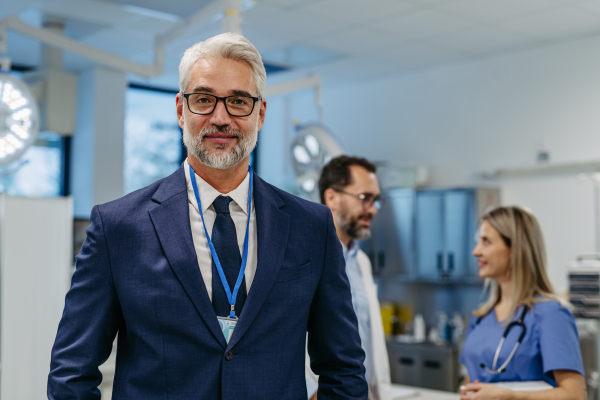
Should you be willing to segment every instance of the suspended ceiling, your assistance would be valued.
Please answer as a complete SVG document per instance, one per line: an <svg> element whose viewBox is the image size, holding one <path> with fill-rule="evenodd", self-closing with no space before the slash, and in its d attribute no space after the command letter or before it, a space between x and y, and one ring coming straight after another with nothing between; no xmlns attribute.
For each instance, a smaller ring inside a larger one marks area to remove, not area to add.
<svg viewBox="0 0 600 400"><path fill-rule="evenodd" d="M511 52L520 51L600 34L600 2L595 0L270 0L258 0L244 14L243 31L269 62L287 64L300 73L318 71L326 82L345 82L397 74ZM26 21L39 26L44 16L63 20L66 24L65 34L85 43L140 62L152 62L154 36L167 31L184 18L204 7L211 0L175 0L168 2L160 0L70 0L20 1L0 0L0 18L14 13ZM182 53L190 44L221 32L221 22L217 19L193 28L185 35L167 47L166 71L163 77L147 80L131 77L139 82L177 87L177 66ZM9 55L14 63L35 66L40 64L41 46L37 42L14 33L9 34ZM75 70L91 66L90 62L76 55L65 54L65 68Z"/></svg>

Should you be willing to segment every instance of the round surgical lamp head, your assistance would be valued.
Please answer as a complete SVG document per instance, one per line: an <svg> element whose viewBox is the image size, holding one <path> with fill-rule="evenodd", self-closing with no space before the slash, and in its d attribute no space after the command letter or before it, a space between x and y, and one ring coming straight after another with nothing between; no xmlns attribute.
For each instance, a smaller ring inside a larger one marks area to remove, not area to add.
<svg viewBox="0 0 600 400"><path fill-rule="evenodd" d="M296 173L296 185L302 196L312 201L319 202L319 194L318 183L322 169L331 159L345 153L340 143L332 133L319 124L308 124L296 127L296 135L293 141L291 150L295 173Z"/></svg>
<svg viewBox="0 0 600 400"><path fill-rule="evenodd" d="M39 123L39 114L36 99L23 81L4 72L0 71L0 165L6 165L11 163L21 157L28 147L32 145L37 135Z"/></svg>

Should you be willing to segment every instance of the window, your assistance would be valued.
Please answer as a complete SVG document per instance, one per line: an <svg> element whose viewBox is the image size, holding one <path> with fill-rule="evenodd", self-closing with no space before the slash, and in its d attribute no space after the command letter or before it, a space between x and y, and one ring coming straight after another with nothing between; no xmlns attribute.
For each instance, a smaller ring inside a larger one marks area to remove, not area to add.
<svg viewBox="0 0 600 400"><path fill-rule="evenodd" d="M64 150L66 139L59 135L48 132L40 132L33 145L25 152L21 158L9 165L0 168L0 192L16 196L38 197L59 196L63 194L64 176Z"/></svg>
<svg viewBox="0 0 600 400"><path fill-rule="evenodd" d="M124 180L126 194L146 186L173 173L180 165L182 161L182 133L177 121L175 102L176 91L160 90L131 86L126 95Z"/></svg>

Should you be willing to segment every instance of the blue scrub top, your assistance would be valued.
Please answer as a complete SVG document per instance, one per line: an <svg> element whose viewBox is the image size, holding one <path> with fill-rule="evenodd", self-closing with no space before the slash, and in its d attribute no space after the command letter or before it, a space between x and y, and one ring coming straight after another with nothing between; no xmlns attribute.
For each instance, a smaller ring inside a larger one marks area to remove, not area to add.
<svg viewBox="0 0 600 400"><path fill-rule="evenodd" d="M543 380L554 386L557 386L552 370L571 370L584 374L577 329L574 317L569 310L555 301L533 303L533 309L529 309L525 316L526 335L512 359L508 364L505 371L499 374L491 374L480 367L481 362L491 369L495 353L506 327L502 322L498 322L494 308L478 322L478 317L473 317L470 322L459 361L466 366L471 381L478 380L483 383L506 381L526 381ZM521 333L521 326L514 326L510 331L501 350L496 366L497 369L504 363L517 341ZM516 310L514 320L518 319L522 313L522 306Z"/></svg>

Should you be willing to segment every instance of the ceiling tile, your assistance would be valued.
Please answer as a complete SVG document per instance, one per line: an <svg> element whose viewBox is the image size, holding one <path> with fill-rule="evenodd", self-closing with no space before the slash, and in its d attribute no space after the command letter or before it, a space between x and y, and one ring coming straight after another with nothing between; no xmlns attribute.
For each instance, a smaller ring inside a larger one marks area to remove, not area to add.
<svg viewBox="0 0 600 400"><path fill-rule="evenodd" d="M510 19L497 23L502 27L546 40L565 40L587 35L600 33L600 15L578 10L572 7L569 7L558 10L553 10L539 13L531 16Z"/></svg>
<svg viewBox="0 0 600 400"><path fill-rule="evenodd" d="M371 21L381 19L387 17L392 14L407 13L422 8L416 4L404 1L388 0L379 0L375 2L370 2L362 0L326 0L304 5L300 8L304 11L327 17L332 17L350 22L356 24L363 25Z"/></svg>
<svg viewBox="0 0 600 400"><path fill-rule="evenodd" d="M256 48L262 53L278 49L285 47L290 43L288 39L281 36L266 34L262 33L250 28L244 26L243 29L244 36L253 43Z"/></svg>
<svg viewBox="0 0 600 400"><path fill-rule="evenodd" d="M356 27L341 31L337 33L316 38L310 41L310 45L350 55L361 55L373 50L387 47L399 42L395 35L369 28L360 27Z"/></svg>
<svg viewBox="0 0 600 400"><path fill-rule="evenodd" d="M320 2L324 0L260 0L260 3L264 2L270 4L286 8L286 9L290 9L305 5L311 3Z"/></svg>
<svg viewBox="0 0 600 400"><path fill-rule="evenodd" d="M128 24L128 28L134 31L138 31L144 33L155 35L161 34L175 27L177 24L173 22L163 20L159 20L152 18L141 18L133 23Z"/></svg>
<svg viewBox="0 0 600 400"><path fill-rule="evenodd" d="M122 5L100 1L84 0L54 0L41 2L35 7L42 12L66 18L92 22L98 24L115 25L139 16L134 13L125 10Z"/></svg>
<svg viewBox="0 0 600 400"><path fill-rule="evenodd" d="M109 30L105 30L90 36L80 42L123 57L128 57L154 48L154 38L150 35L131 30L125 27L120 27Z"/></svg>
<svg viewBox="0 0 600 400"><path fill-rule="evenodd" d="M250 31L261 34L278 36L287 39L292 44L301 40L324 36L333 33L337 32L349 26L347 22L342 21L317 15L313 15L297 10L281 12L275 16L250 18L244 22L244 27Z"/></svg>
<svg viewBox="0 0 600 400"><path fill-rule="evenodd" d="M580 0L578 1L573 3L573 6L585 12L590 12L597 15L600 15L600 1L596 0Z"/></svg>
<svg viewBox="0 0 600 400"><path fill-rule="evenodd" d="M110 2L123 5L130 5L145 8L162 12L176 15L182 18L185 18L197 12L214 0L179 0L175 1L153 0L104 0L101 2Z"/></svg>
<svg viewBox="0 0 600 400"><path fill-rule="evenodd" d="M463 56L455 51L438 48L415 43L401 43L382 50L369 53L368 56L373 59L390 62L397 66L405 68L413 68L431 66L460 59Z"/></svg>
<svg viewBox="0 0 600 400"><path fill-rule="evenodd" d="M257 1L255 6L248 10L243 13L243 21L250 19L258 18L262 18L266 17L273 16L282 12L287 11L284 7L264 1Z"/></svg>
<svg viewBox="0 0 600 400"><path fill-rule="evenodd" d="M18 1L2 0L0 6L0 19L10 15L16 15L21 13L25 11L35 4L39 2L38 0L20 0Z"/></svg>
<svg viewBox="0 0 600 400"><path fill-rule="evenodd" d="M517 49L532 45L541 42L538 38L515 32L509 30L495 25L487 25L468 30L442 35L438 35L422 40L423 44L456 52L465 56L473 56L488 55L501 52L505 52L511 49Z"/></svg>
<svg viewBox="0 0 600 400"><path fill-rule="evenodd" d="M440 3L437 8L438 10L448 12L458 16L466 17L482 21L494 21L505 18L509 18L517 16L524 16L551 9L558 9L564 7L564 4L554 0L487 0L483 1L479 0L458 0L447 3Z"/></svg>
<svg viewBox="0 0 600 400"><path fill-rule="evenodd" d="M397 66L392 63L384 61L361 57L354 57L324 65L315 69L320 76L324 84L334 84L354 82L358 81L363 82L385 76L395 74L401 72L401 67Z"/></svg>
<svg viewBox="0 0 600 400"><path fill-rule="evenodd" d="M440 12L435 9L424 9L405 15L395 15L386 20L380 21L376 23L378 29L384 30L400 36L398 37L419 38L424 38L438 34L444 34L469 29L479 24L479 23L471 19L464 17L460 17Z"/></svg>

